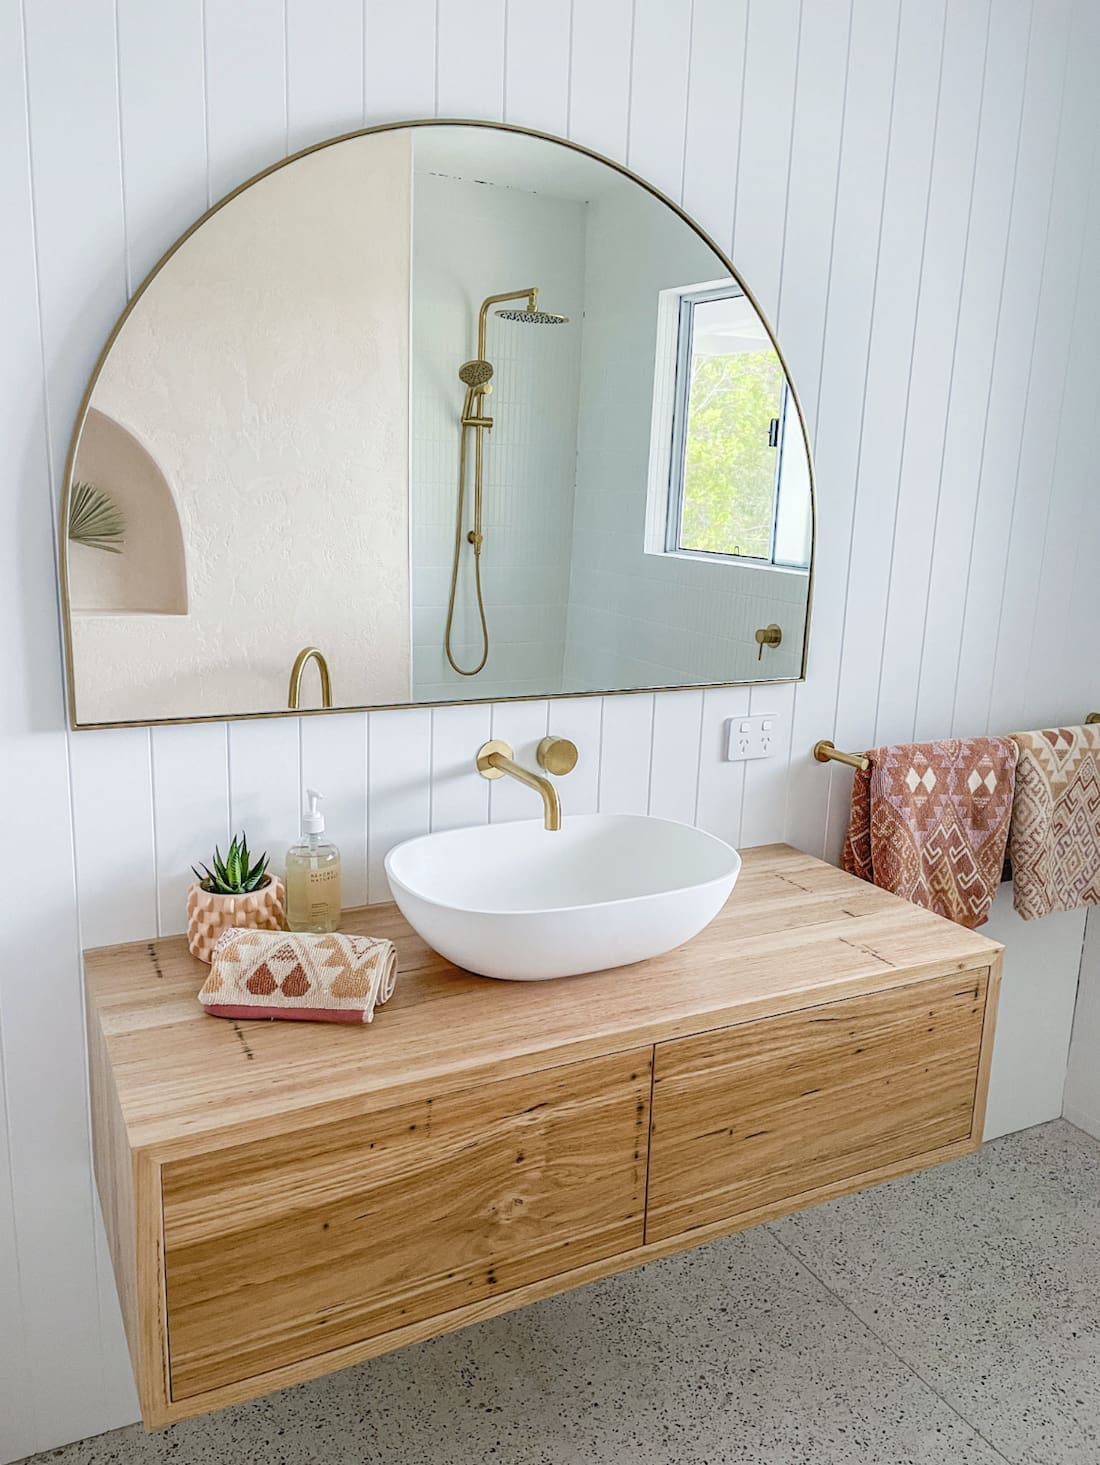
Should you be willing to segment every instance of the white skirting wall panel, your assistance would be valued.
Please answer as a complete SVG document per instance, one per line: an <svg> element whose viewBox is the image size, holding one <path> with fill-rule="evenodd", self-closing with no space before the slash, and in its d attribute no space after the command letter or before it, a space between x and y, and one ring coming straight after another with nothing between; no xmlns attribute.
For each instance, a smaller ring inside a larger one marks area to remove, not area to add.
<svg viewBox="0 0 1100 1465"><path fill-rule="evenodd" d="M1100 909L1089 912L1082 958L1080 991L1074 1019L1063 1110L1066 1117L1100 1140Z"/></svg>
<svg viewBox="0 0 1100 1465"><path fill-rule="evenodd" d="M432 828L523 815L522 791L492 788L471 771L473 752L491 734L528 752L546 728L576 738L584 760L562 791L567 809L646 810L696 822L742 845L782 839L835 858L845 820L849 775L812 763L808 748L823 735L844 747L1078 720L1098 700L1098 406L1100 191L1095 187L1100 51L1093 0L485 0L476 15L451 0L0 0L0 246L6 310L0 340L0 420L8 530L0 539L0 753L6 809L0 864L4 949L0 986L0 1462L137 1417L89 1169L79 959L80 946L179 931L188 864L240 823L278 855L294 835L301 779L322 782L354 899L385 899L383 855L396 840ZM85 379L116 314L153 260L210 200L292 149L364 122L429 115L500 118L564 133L634 167L682 202L734 257L777 327L812 425L820 501L819 558L808 682L797 687L746 689L72 735L65 732L55 570L55 513L68 437ZM990 1117L997 1132L1059 1113L1084 920L1079 914L1023 927L1003 891L990 930L1008 943L1009 963ZM780 719L780 756L746 765L721 762L723 720L750 710ZM1071 1093L1075 1116L1097 1120L1098 997L1093 987L1078 1019ZM1100 985L1095 931L1089 980Z"/></svg>

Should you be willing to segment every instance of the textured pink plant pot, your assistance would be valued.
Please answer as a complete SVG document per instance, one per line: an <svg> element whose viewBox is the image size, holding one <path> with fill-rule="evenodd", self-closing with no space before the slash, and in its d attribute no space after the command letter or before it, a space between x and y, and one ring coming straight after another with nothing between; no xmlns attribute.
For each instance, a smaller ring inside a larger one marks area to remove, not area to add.
<svg viewBox="0 0 1100 1465"><path fill-rule="evenodd" d="M205 890L195 882L190 886L187 899L188 924L187 929L188 946L192 955L209 964L215 944L225 930L232 927L279 931L286 930L286 904L284 883L276 876L271 876L266 886L247 894L218 894Z"/></svg>

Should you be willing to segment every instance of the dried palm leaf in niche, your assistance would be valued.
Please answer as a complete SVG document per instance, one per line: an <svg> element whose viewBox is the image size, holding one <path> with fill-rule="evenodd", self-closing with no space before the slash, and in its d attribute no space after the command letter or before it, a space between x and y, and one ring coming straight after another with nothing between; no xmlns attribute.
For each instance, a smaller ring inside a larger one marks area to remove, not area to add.
<svg viewBox="0 0 1100 1465"><path fill-rule="evenodd" d="M108 493L87 482L78 482L73 485L71 497L68 532L70 540L97 549L116 554L121 553L125 528L125 520Z"/></svg>

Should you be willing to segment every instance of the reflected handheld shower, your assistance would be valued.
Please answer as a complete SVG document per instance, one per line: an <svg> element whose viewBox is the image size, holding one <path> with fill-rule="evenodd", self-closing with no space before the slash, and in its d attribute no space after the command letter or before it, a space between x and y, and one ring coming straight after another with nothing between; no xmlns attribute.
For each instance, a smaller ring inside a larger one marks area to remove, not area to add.
<svg viewBox="0 0 1100 1465"><path fill-rule="evenodd" d="M489 382L493 376L494 370L491 362L481 359L467 361L459 370L459 378L465 385L471 388L481 386Z"/></svg>

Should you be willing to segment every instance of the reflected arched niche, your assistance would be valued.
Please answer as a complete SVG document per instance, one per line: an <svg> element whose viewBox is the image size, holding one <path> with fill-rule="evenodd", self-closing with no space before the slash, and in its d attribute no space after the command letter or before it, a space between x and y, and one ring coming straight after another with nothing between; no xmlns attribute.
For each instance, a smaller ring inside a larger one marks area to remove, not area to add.
<svg viewBox="0 0 1100 1465"><path fill-rule="evenodd" d="M90 483L107 492L124 517L125 535L121 553L113 554L71 541L68 545L70 606L75 613L185 615L189 607L183 539L174 497L165 476L146 448L116 420L92 407L86 415L74 464L73 481Z"/></svg>

